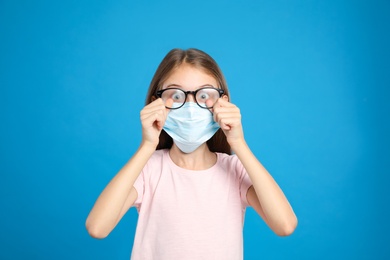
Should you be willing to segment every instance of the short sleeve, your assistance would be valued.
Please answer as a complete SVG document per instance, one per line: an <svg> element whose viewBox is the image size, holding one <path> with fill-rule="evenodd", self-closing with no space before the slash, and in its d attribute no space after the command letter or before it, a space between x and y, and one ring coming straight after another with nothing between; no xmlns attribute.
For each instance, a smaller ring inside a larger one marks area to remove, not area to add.
<svg viewBox="0 0 390 260"><path fill-rule="evenodd" d="M252 183L247 173L246 173L242 179L240 187L241 200L243 204L244 207L248 207L249 205L249 204L247 200L247 193L249 189L252 185Z"/></svg>
<svg viewBox="0 0 390 260"><path fill-rule="evenodd" d="M138 212L139 212L142 204L145 198L145 194L147 194L150 188L152 180L150 179L154 176L158 176L155 174L151 174L151 173L156 171L156 166L157 168L160 164L161 166L161 161L164 151L165 150L159 150L154 152L150 159L149 159L134 183L133 186L137 192L137 198L132 206L137 208Z"/></svg>
<svg viewBox="0 0 390 260"><path fill-rule="evenodd" d="M249 205L248 201L247 200L247 195L248 189L252 186L252 182L246 170L237 156L236 158L236 171L238 175L239 181L240 194L243 207L248 207Z"/></svg>
<svg viewBox="0 0 390 260"><path fill-rule="evenodd" d="M136 200L132 206L135 206L139 212L140 207L142 203L143 197L144 196L145 184L144 171L142 171L139 175L135 182L133 186L136 190L138 195Z"/></svg>

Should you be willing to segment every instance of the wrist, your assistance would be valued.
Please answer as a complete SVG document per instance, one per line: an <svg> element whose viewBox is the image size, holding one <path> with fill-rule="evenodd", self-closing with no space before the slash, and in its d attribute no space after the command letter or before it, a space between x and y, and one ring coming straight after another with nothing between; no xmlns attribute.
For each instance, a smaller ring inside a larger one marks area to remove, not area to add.
<svg viewBox="0 0 390 260"><path fill-rule="evenodd" d="M156 149L158 144L157 144L143 140L142 141L140 145L139 150L142 150L146 152L153 153Z"/></svg>
<svg viewBox="0 0 390 260"><path fill-rule="evenodd" d="M229 142L229 144L231 148L234 152L235 153L237 154L238 153L242 150L246 148L248 148L248 147L245 140L244 139L240 139L238 140L233 142Z"/></svg>

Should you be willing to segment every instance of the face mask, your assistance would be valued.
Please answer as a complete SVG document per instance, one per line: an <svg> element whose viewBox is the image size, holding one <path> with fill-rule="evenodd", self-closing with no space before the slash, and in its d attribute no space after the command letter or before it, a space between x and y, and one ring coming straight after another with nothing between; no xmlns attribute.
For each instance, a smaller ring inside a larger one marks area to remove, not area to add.
<svg viewBox="0 0 390 260"><path fill-rule="evenodd" d="M168 115L163 128L173 140L180 150L185 153L190 153L197 149L201 145L213 136L219 128L218 123L214 121L212 113L207 109L200 108L196 103L190 102L186 102L181 108L177 109L171 110Z"/></svg>

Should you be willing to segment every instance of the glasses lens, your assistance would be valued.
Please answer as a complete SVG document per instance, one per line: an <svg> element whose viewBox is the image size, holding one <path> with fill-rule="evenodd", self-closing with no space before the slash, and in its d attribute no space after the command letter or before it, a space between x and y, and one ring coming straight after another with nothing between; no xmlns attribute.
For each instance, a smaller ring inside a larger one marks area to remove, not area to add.
<svg viewBox="0 0 390 260"><path fill-rule="evenodd" d="M196 95L196 100L200 106L204 107L205 108L212 108L217 101L220 96L220 94L218 90L213 88L203 88L198 91Z"/></svg>
<svg viewBox="0 0 390 260"><path fill-rule="evenodd" d="M163 91L161 97L163 100L165 104L168 99L172 99L173 101L173 102L172 106L168 106L168 108L176 108L181 106L185 101L185 92L179 89L167 89Z"/></svg>

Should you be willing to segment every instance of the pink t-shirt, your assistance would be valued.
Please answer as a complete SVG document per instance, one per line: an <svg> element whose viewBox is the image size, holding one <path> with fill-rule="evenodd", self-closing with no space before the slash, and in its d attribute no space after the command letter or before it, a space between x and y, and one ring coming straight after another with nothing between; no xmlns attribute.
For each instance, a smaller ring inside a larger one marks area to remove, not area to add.
<svg viewBox="0 0 390 260"><path fill-rule="evenodd" d="M245 210L248 205L246 198L247 189L252 185L249 177L237 156L217 153L217 163L207 170L195 171L181 168L172 161L169 155L169 150L158 150L153 154L136 181L134 186L138 193L138 197L134 205L138 209L139 216L131 259L136 260L144 259L183 260L199 259L203 260L212 259L234 260L243 259L243 226Z"/></svg>

